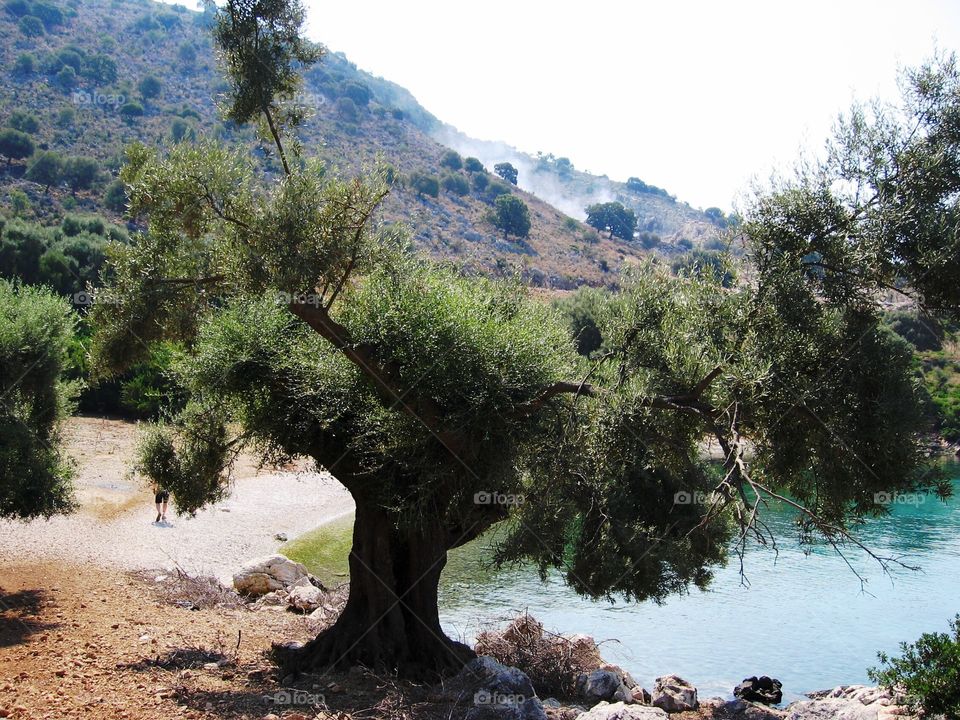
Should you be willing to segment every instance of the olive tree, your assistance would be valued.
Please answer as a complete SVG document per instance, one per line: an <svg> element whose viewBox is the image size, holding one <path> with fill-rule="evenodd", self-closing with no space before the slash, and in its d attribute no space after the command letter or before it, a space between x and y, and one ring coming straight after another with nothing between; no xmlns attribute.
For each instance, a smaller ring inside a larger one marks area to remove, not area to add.
<svg viewBox="0 0 960 720"><path fill-rule="evenodd" d="M144 441L140 464L189 513L229 492L230 461L243 447L256 448L268 458L310 457L337 477L356 501L348 602L335 624L304 646L276 645L275 659L291 671L366 664L422 676L459 668L471 651L443 635L436 596L447 553L502 522L508 531L496 558L561 569L572 586L586 595L658 600L710 581L712 568L751 539L765 540L761 502L776 497L796 507L803 536L822 536L839 546L855 542L848 523L886 510L881 493L946 489L939 477L926 472L920 440L925 421L907 347L880 326L875 290L902 277L917 295L945 309L956 309L956 196L960 184L946 169L957 160L958 132L940 132L959 113L926 111L921 129L888 146L892 169L864 211L802 183L760 196L743 230L755 267L728 289L711 272L678 277L653 265L636 268L597 311L606 352L581 357L561 315L514 284L469 277L419 257L395 231L378 226L375 211L389 190L378 173L340 180L288 139L295 117L280 111L297 90L297 68L320 54L299 36L304 10L295 0L229 0L219 11L215 34L234 90L231 118L243 123L261 116L285 168L279 182L248 152L208 142L181 143L165 152L131 147L124 173L132 215L148 216L147 233L113 251L108 283L94 307L94 359L105 372L126 367L155 339L182 340L189 348L175 368L189 400L178 417L154 429ZM925 237L912 255L909 240L863 212L901 217L904 231L923 219ZM922 96L956 99L953 65L931 72L951 87ZM725 451L719 469L703 458L702 443L709 436ZM860 228L864 248L833 242Z"/></svg>

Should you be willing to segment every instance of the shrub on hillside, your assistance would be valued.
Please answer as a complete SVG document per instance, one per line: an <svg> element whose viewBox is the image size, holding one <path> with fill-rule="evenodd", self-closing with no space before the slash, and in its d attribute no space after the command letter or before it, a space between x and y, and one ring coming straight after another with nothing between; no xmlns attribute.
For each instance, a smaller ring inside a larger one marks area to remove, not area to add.
<svg viewBox="0 0 960 720"><path fill-rule="evenodd" d="M21 18L18 24L19 31L26 37L35 38L44 35L45 29L41 20L35 16L28 15Z"/></svg>
<svg viewBox="0 0 960 720"><path fill-rule="evenodd" d="M446 174L441 181L441 185L446 191L459 196L463 196L469 193L470 189L470 184L466 178L459 174Z"/></svg>
<svg viewBox="0 0 960 720"><path fill-rule="evenodd" d="M10 128L0 131L0 156L6 157L8 165L14 160L21 160L29 157L34 153L35 147L33 142L28 135L18 130Z"/></svg>
<svg viewBox="0 0 960 720"><path fill-rule="evenodd" d="M7 125L12 128L28 134L34 134L39 130L40 124L39 119L33 114L23 110L18 109L13 112L8 120Z"/></svg>
<svg viewBox="0 0 960 720"><path fill-rule="evenodd" d="M415 171L409 175L409 186L420 196L427 195L436 199L439 195L439 181L435 176L429 175L420 171Z"/></svg>
<svg viewBox="0 0 960 720"><path fill-rule="evenodd" d="M104 197L104 205L109 209L118 213L125 213L127 205L127 198L125 185L119 180L113 180L107 187Z"/></svg>
<svg viewBox="0 0 960 720"><path fill-rule="evenodd" d="M13 66L13 72L16 76L25 77L33 74L36 72L38 64L35 56L30 53L22 53L17 56Z"/></svg>
<svg viewBox="0 0 960 720"><path fill-rule="evenodd" d="M898 310L889 312L884 316L884 322L897 334L905 339L918 351L937 351L943 348L944 330L937 320L931 317L923 317L915 311Z"/></svg>
<svg viewBox="0 0 960 720"><path fill-rule="evenodd" d="M63 169L63 160L59 153L52 151L42 151L34 155L25 175L26 180L42 185L47 190L56 185L61 181Z"/></svg>
<svg viewBox="0 0 960 720"><path fill-rule="evenodd" d="M479 159L475 157L467 157L463 162L463 167L467 172L474 173L484 172L485 168Z"/></svg>
<svg viewBox="0 0 960 720"><path fill-rule="evenodd" d="M455 150L447 150L442 155L439 162L440 166L454 170L459 170L464 166L460 155Z"/></svg>

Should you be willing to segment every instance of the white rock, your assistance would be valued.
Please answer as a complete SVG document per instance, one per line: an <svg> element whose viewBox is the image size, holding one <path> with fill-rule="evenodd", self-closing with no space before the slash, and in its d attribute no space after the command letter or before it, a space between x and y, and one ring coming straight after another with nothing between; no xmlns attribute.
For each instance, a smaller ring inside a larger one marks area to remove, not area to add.
<svg viewBox="0 0 960 720"><path fill-rule="evenodd" d="M247 562L233 577L233 583L236 590L242 594L251 595L262 595L272 591L286 589L308 574L304 566L291 560L280 554L275 554Z"/></svg>
<svg viewBox="0 0 960 720"><path fill-rule="evenodd" d="M298 585L291 590L287 597L287 601L289 605L303 612L312 612L318 609L322 604L324 593L319 589L308 583L305 587Z"/></svg>
<svg viewBox="0 0 960 720"><path fill-rule="evenodd" d="M665 720L668 716L664 710L656 707L637 705L628 705L622 702L613 703L601 702L589 710L578 715L576 720Z"/></svg>

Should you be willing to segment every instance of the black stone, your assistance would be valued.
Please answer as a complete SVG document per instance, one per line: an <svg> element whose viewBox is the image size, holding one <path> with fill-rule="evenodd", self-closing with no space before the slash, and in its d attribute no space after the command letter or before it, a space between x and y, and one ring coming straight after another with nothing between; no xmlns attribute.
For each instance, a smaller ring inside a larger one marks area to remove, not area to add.
<svg viewBox="0 0 960 720"><path fill-rule="evenodd" d="M745 679L734 688L734 695L745 701L767 704L779 704L782 700L782 685L780 681L766 676L759 677L754 676Z"/></svg>

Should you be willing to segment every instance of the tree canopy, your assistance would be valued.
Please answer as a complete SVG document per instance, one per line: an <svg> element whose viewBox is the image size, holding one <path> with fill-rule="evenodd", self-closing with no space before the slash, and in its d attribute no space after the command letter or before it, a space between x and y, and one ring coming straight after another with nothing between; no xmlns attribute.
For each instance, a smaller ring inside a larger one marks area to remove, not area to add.
<svg viewBox="0 0 960 720"><path fill-rule="evenodd" d="M291 670L363 663L422 675L457 668L470 651L445 637L438 622L437 587L447 553L509 518L496 559L559 569L581 594L662 601L670 594L708 585L714 567L752 540L769 541L761 519L763 499L778 498L795 507L802 539L825 538L839 548L854 543L850 522L887 511L881 493L948 489L926 463L920 440L927 425L908 347L881 325L876 290L897 284L940 313L960 308L957 242L960 141L956 67L950 60L912 74L904 125L858 119L839 136L829 162L757 196L741 229L752 273L725 286L713 271L673 275L652 262L624 275L621 292L597 300L596 323L606 351L583 358L559 312L530 298L519 284L474 278L418 257L395 228L379 228L374 214L389 190L380 172L342 180L283 137L295 119L279 111L297 88L296 71L320 56L298 36L304 13L297 2L229 0L219 11L215 34L231 83L230 117L241 123L263 118L285 170L277 182L257 157L209 141L183 142L165 151L135 145L123 170L132 215L149 219L142 236L112 252L110 279L93 311L98 333L92 352L103 373L128 367L156 340L183 340L190 349L175 366L188 400L179 416L147 435L140 467L171 490L179 510L190 512L228 493L230 458L247 446L273 459L308 456L339 478L356 502L349 599L336 624L303 647L277 646L274 657ZM705 437L718 443L725 456L719 469L702 456Z"/></svg>
<svg viewBox="0 0 960 720"><path fill-rule="evenodd" d="M495 206L494 225L504 233L504 239L510 234L523 239L528 236L531 226L529 210L525 203L518 197L508 194L503 194L495 198Z"/></svg>
<svg viewBox="0 0 960 720"><path fill-rule="evenodd" d="M518 171L510 162L503 162L495 164L494 169L495 173L503 179L516 186L518 182Z"/></svg>
<svg viewBox="0 0 960 720"><path fill-rule="evenodd" d="M609 231L611 238L616 237L626 240L632 240L637 226L637 220L633 211L616 201L590 205L586 209L587 216L586 223L601 232Z"/></svg>

